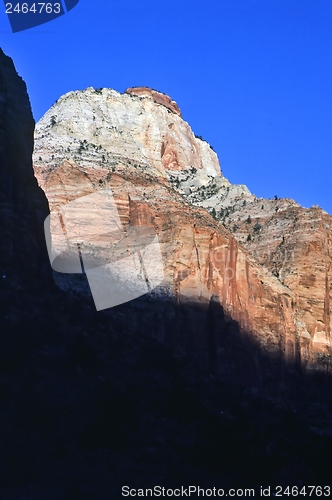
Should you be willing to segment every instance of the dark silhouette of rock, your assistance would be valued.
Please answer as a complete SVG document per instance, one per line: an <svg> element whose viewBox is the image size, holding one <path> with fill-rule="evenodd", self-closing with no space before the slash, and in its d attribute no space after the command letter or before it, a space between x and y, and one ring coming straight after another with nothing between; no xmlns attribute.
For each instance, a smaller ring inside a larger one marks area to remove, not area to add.
<svg viewBox="0 0 332 500"><path fill-rule="evenodd" d="M50 285L50 273L43 229L43 222L48 212L48 204L43 191L39 188L32 169L32 159L34 124L25 83L17 74L11 59L0 51L0 156L1 160L0 177L0 225L1 229L0 252L0 282L3 289L19 290L23 293L31 289L42 288L47 281Z"/></svg>

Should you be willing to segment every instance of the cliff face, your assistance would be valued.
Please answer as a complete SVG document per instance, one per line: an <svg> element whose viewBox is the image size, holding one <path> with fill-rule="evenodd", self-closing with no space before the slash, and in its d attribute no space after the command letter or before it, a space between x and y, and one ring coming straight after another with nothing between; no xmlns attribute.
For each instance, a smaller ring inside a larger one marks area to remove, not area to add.
<svg viewBox="0 0 332 500"><path fill-rule="evenodd" d="M241 186L224 187L220 179L210 181L205 188L195 189L193 179L178 183L178 189L185 189L187 197L194 205L204 207L233 234L236 239L258 264L262 266L292 293L293 301L292 315L298 336L302 360L312 358L311 366L317 368L319 364L327 368L331 360L331 332L332 320L330 303L332 299L331 248L331 239L332 217L317 206L310 209L303 208L292 199L272 199L257 198Z"/></svg>
<svg viewBox="0 0 332 500"><path fill-rule="evenodd" d="M212 192L227 204L223 197L246 196L247 202L255 200L244 186L233 186L217 172L217 158L208 145L195 139L186 123L177 122L177 140L173 138L176 157L181 159L179 170L167 170L158 154L144 147L165 128L164 117L180 120L180 116L151 97L121 96L111 91L75 93L68 97L68 106L53 108L37 132L36 171L50 201L51 209L109 186L113 188L123 226L144 224L157 229L163 251L166 275L164 284L153 294L101 312L95 312L91 298L84 295L85 279L80 275L68 282L60 272L53 275L66 292L54 286L44 242L43 222L48 213L47 200L34 179L31 164L33 122L24 84L15 72L11 60L0 53L1 230L0 255L2 278L0 285L0 443L0 498L45 500L105 498L118 500L123 484L136 488L193 484L217 485L225 489L244 486L258 488L263 484L330 484L330 465L326 458L331 448L331 392L323 376L317 381L284 372L281 355L273 362L272 352L283 353L284 347L290 360L299 335L293 325L293 294L267 267L260 266L236 240L245 238L245 222L235 237L203 208L193 206L184 195L194 198L204 193L203 202ZM94 129L94 122L102 119L106 101L117 109L112 127ZM137 106L150 129L135 133L131 106ZM314 354L308 338L308 356L313 367ZM186 167L185 158L192 155L196 166ZM126 138L126 151L121 146L121 132ZM264 345L271 357L261 356ZM200 149L202 157L193 153L194 147ZM242 333L233 318L242 322ZM197 363L211 372L197 370ZM191 364L183 353L195 361ZM87 215L92 207L85 206Z"/></svg>
<svg viewBox="0 0 332 500"><path fill-rule="evenodd" d="M34 123L25 84L17 74L11 59L0 50L0 153L1 160L0 179L0 225L1 229L0 252L0 278L3 291L17 287L22 290L28 286L42 286L43 280L47 279L48 270L46 249L42 232L42 222L47 212L47 201L43 192L38 186L32 170L32 156Z"/></svg>
<svg viewBox="0 0 332 500"><path fill-rule="evenodd" d="M246 207L235 205L234 210L225 219L225 225L230 228L236 223L236 234L238 238L244 239L244 246L259 263L263 265L294 293L297 308L296 319L301 337L310 340L311 348L316 351L324 352L324 346L331 347L331 330L332 320L330 304L332 299L331 247L331 239L332 217L319 208L305 209L287 200L255 200ZM260 208L263 202L270 210L265 211Z"/></svg>
<svg viewBox="0 0 332 500"><path fill-rule="evenodd" d="M110 187L114 193L123 227L133 224L151 225L159 236L165 271L165 280L152 294L173 299L179 304L194 304L208 311L213 303L220 303L227 318L238 322L243 333L248 334L271 358L280 355L290 362L309 366L328 365L330 352L329 263L327 228L321 233L311 232L322 242L310 246L315 249L311 264L319 267L321 275L317 280L317 289L303 266L307 266L305 243L299 247L299 241L294 230L288 247L294 249L292 266L280 257L288 274L281 280L280 273L272 272L275 266L280 266L275 255L267 259L263 255L275 251L280 233L274 231L276 223L266 225L274 230L262 237L262 258L257 257L252 246L243 244L240 225L234 230L235 219L230 218L223 224L216 219L224 210L233 211L233 205L258 207L257 201L245 186L233 186L221 174L217 156L208 143L194 136L189 126L181 117L180 110L169 97L148 89L130 89L123 95L109 89L96 90L89 88L84 91L67 93L45 114L36 127L34 159L35 174L49 201L51 210L83 195ZM223 329L222 321L215 331L215 364L221 369L224 362ZM56 279L62 287L80 287L67 277L57 275ZM272 210L276 218L273 202L266 201L266 211L260 208L266 218ZM286 213L293 210L305 210L290 202L284 201ZM158 332L168 313L164 311L164 320L154 327ZM188 317L188 324L192 323L193 331L200 327ZM241 212L233 217L241 220ZM298 235L302 226L298 221ZM241 227L247 229L244 221ZM253 219L258 213L253 211Z"/></svg>

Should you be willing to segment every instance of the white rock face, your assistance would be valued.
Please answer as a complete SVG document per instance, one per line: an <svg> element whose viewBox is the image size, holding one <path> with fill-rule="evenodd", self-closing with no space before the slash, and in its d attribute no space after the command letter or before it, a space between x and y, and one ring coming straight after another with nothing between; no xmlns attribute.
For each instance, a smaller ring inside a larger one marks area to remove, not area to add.
<svg viewBox="0 0 332 500"><path fill-rule="evenodd" d="M208 143L195 136L187 122L182 119L180 111L176 103L170 100L172 106L160 104L168 96L143 88L129 89L127 93L121 94L111 89L96 90L91 87L83 91L70 92L61 97L42 118L36 125L34 163L35 174L40 184L46 192L50 205L59 203L62 186L52 180L46 183L46 178L65 161L69 164L74 164L89 172L89 179L95 171L96 181L112 169L117 171L120 164L131 165L145 174L149 174L156 178L164 178L170 182L174 189L187 198L190 203L204 208L213 213L213 207L223 208L245 199L251 201L255 198L245 185L233 185L222 175L217 155ZM82 195L86 194L86 179L82 179L80 183Z"/></svg>
<svg viewBox="0 0 332 500"><path fill-rule="evenodd" d="M213 178L222 178L218 159L216 154L206 142L196 138L187 122L165 106L157 103L149 96L145 97L119 93L110 89L95 90L91 87L83 91L71 92L61 97L37 124L34 163L37 177L43 179L43 173L47 173L59 164L59 159L94 165L100 162L100 157L104 158L105 163L125 161L130 161L154 175L167 178L180 176L184 172L194 168L197 172L195 183L201 185L207 184ZM55 158L54 151L62 154L63 158Z"/></svg>

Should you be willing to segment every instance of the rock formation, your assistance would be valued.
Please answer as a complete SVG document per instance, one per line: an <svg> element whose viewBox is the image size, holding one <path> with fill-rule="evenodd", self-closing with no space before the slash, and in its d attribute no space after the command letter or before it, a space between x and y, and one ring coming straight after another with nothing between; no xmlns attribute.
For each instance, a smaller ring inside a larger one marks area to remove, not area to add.
<svg viewBox="0 0 332 500"><path fill-rule="evenodd" d="M185 190L187 198L195 205L204 207L233 234L236 239L250 254L255 261L266 269L293 293L293 319L300 339L302 359L308 359L310 351L321 365L327 367L330 362L331 350L331 333L332 319L330 306L332 297L331 246L331 237L332 219L329 214L317 206L310 209L303 208L292 199L280 199L276 196L272 199L257 198L242 186L225 187L222 179L211 180L205 188L195 189L194 179L179 182L178 189Z"/></svg>
<svg viewBox="0 0 332 500"><path fill-rule="evenodd" d="M0 48L0 121L1 125L0 134L0 152L1 158L0 181L0 225L1 229L0 252L0 282L4 290L17 286L22 290L28 286L43 286L44 281L50 275L44 237L42 229L42 222L48 210L47 201L43 192L38 186L32 170L32 158L34 123L31 112L30 104L25 83L17 74L11 59L3 54Z"/></svg>
<svg viewBox="0 0 332 500"><path fill-rule="evenodd" d="M327 370L330 362L331 297L330 244L329 239L331 218L317 209L309 211L289 200L259 200L243 185L232 186L222 175L217 156L208 143L195 136L189 126L183 119L176 103L163 94L144 88L129 89L123 95L113 90L88 88L84 91L71 92L61 97L37 124L35 138L34 165L35 174L49 201L51 210L85 194L108 188L113 189L123 227L133 223L152 225L157 232L161 246L165 271L165 281L152 294L173 299L180 304L195 304L208 310L212 302L220 303L227 317L238 322L243 333L250 336L270 357L283 356L288 362ZM222 327L216 334L216 352L223 352ZM61 287L68 288L68 277L56 276ZM219 370L223 364L223 353L219 360L216 354Z"/></svg>
<svg viewBox="0 0 332 500"><path fill-rule="evenodd" d="M218 183L222 193L254 199L244 186L232 186L219 174L217 158L207 144L195 138L181 117L150 97L120 95L111 91L74 93L62 99L39 125L35 163L37 175L49 198L51 209L109 186L114 190L123 226L145 224L156 227L162 244L166 273L165 283L153 294L101 312L95 311L90 297L84 295L85 278L81 275L50 274L42 224L49 212L46 198L33 176L31 165L33 121L25 86L16 73L11 60L0 53L0 182L1 220L0 262L2 277L0 283L0 497L8 499L60 500L119 499L124 483L134 488L152 488L157 484L167 487L196 484L210 488L212 484L224 489L279 484L330 484L331 472L327 457L331 447L331 410L328 377L319 376L317 385L310 378L283 371L281 356L273 362L260 354L258 340L272 349L279 337L284 346L283 329L275 323L292 325L291 292L267 266L262 267L219 221L215 220L205 208L193 206L187 192L192 182L193 197ZM165 159L161 146L167 136L176 164ZM134 127L135 119L151 124L145 132ZM263 276L245 281L244 274L260 271ZM167 134L154 144L152 136L158 137L160 125ZM240 332L233 315L249 328ZM165 117L174 120L174 137L170 131ZM314 361L313 347L308 340L311 367ZM100 127L112 115L115 123ZM133 104L142 116L129 113ZM121 135L125 137L127 152L121 145ZM192 158L190 170L186 169L186 158ZM239 231L245 240L245 221ZM227 280L223 275L225 267L230 272ZM65 291L55 286L53 277ZM225 315L220 300L229 311ZM225 251L226 261L220 255L220 250ZM258 331L260 322L267 330ZM106 110L117 107L113 115ZM274 200L270 209L275 213Z"/></svg>
<svg viewBox="0 0 332 500"><path fill-rule="evenodd" d="M148 97L152 98L155 102L160 104L164 106L168 109L180 116L181 116L181 112L176 102L171 99L170 97L165 94L150 88L146 87L134 87L126 89L126 93L133 95L144 97Z"/></svg>

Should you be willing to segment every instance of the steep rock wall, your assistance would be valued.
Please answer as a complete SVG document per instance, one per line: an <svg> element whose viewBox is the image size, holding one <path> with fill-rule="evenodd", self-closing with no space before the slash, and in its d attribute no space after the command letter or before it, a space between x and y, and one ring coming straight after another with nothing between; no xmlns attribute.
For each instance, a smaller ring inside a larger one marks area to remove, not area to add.
<svg viewBox="0 0 332 500"><path fill-rule="evenodd" d="M1 229L0 250L0 283L5 294L8 289L15 288L23 290L27 287L42 287L50 276L42 227L43 221L48 212L47 201L43 192L39 187L33 174L32 161L34 122L25 83L17 74L11 59L0 50L0 155L1 159L0 178L0 225Z"/></svg>
<svg viewBox="0 0 332 500"><path fill-rule="evenodd" d="M91 88L81 92L72 92L62 97L41 119L36 128L34 160L35 173L48 198L51 209L86 194L109 187L113 189L124 228L133 220L138 224L152 224L158 235L161 246L165 270L165 281L152 293L160 297L172 298L180 304L195 304L208 311L212 303L220 303L228 321L237 321L243 333L249 335L270 357L280 356L288 362L316 368L322 360L324 370L329 365L330 343L326 334L322 342L315 342L323 336L314 331L306 313L309 297L300 300L296 288L272 274L270 268L250 254L224 226L209 215L205 208L193 207L194 197L205 191L204 200L220 192L224 197L255 199L244 186L232 186L221 174L217 156L206 142L195 137L188 124L176 113L143 92L140 96L128 93L122 95L110 89L95 90ZM218 342L222 343L223 327L216 325L215 351L223 358L225 349ZM324 324L329 321L329 301L324 299ZM61 286L74 285L62 277L56 276ZM188 323L198 330L198 325L188 316ZM318 310L312 312L320 322Z"/></svg>

